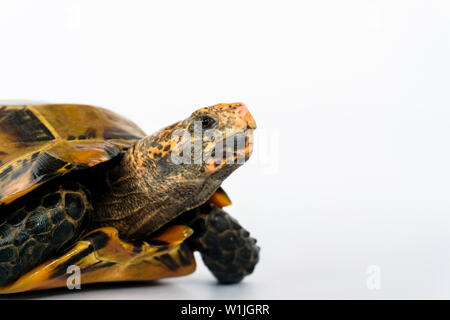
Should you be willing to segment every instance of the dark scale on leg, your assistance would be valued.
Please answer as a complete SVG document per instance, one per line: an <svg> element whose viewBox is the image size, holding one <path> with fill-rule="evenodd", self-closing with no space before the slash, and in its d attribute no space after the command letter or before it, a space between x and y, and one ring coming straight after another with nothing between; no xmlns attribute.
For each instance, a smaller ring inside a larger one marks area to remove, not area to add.
<svg viewBox="0 0 450 320"><path fill-rule="evenodd" d="M65 245L77 238L81 234L92 209L87 194L78 183L67 183L58 187L48 188L44 191L37 191L23 199L21 203L14 203L4 209L6 214L6 219L0 221L0 285L7 284L54 255Z"/></svg>
<svg viewBox="0 0 450 320"><path fill-rule="evenodd" d="M186 217L194 217L189 223L194 230L194 234L190 240L194 250L198 250L201 254L204 262L208 268L221 283L236 283L240 281L247 275L251 274L259 259L259 248L256 244L256 240L249 236L249 232L242 228L237 221L228 215L225 211L210 204L205 204L199 208L187 213Z"/></svg>

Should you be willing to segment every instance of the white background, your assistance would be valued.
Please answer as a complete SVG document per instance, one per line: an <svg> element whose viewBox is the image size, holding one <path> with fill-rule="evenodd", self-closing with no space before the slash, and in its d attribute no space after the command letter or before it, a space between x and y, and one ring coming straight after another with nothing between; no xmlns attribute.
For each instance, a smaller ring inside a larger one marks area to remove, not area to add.
<svg viewBox="0 0 450 320"><path fill-rule="evenodd" d="M450 147L450 5L448 1L316 1L34 1L0 0L0 99L33 99L54 102L84 103L107 107L132 119L149 133L186 117L197 108L221 102L244 101L257 121L259 134L253 159L225 182L224 186L235 203L228 211L251 231L261 245L261 260L254 274L237 286L218 286L200 260L198 271L191 276L135 286L96 286L70 294L63 290L24 296L46 298L228 299L391 298L450 298ZM367 267L376 265L381 272L381 286L377 291L367 288Z"/></svg>

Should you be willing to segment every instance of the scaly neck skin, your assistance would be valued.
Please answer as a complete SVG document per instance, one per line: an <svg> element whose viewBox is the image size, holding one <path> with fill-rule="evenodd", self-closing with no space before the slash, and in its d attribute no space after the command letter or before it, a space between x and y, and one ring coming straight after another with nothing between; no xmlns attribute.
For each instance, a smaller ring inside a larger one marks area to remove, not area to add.
<svg viewBox="0 0 450 320"><path fill-rule="evenodd" d="M171 162L170 157L159 157L149 151L153 146L154 140L151 136L137 142L135 146L125 153L117 166L107 173L107 190L94 200L96 213L92 220L94 224L100 226L112 226L119 230L120 235L127 239L141 239L163 226L183 212L198 206L205 202L220 185L221 181L214 179L209 179L202 182L195 173L195 167L175 164Z"/></svg>

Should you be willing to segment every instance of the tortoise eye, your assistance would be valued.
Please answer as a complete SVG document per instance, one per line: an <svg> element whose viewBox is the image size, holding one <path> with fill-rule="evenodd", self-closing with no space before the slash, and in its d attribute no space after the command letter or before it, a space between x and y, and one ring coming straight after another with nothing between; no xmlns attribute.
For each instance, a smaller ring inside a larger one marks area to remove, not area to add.
<svg viewBox="0 0 450 320"><path fill-rule="evenodd" d="M208 116L202 116L200 119L202 126L203 129L207 129L212 127L215 123L215 120L212 118Z"/></svg>

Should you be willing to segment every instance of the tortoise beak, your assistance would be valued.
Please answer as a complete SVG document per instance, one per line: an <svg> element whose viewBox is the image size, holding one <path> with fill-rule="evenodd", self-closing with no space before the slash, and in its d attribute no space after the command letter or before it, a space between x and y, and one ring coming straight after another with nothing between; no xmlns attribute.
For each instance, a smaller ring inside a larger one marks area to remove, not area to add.
<svg viewBox="0 0 450 320"><path fill-rule="evenodd" d="M237 108L237 113L241 119L243 119L247 124L247 129L255 129L257 128L256 123L253 117L249 111L245 104L243 104Z"/></svg>
<svg viewBox="0 0 450 320"><path fill-rule="evenodd" d="M247 121L247 129L255 129L257 128L255 120L253 118L250 113L248 113L249 119Z"/></svg>

